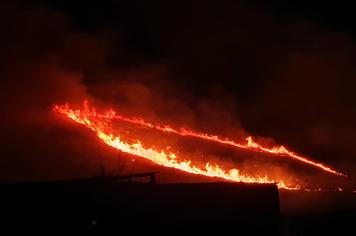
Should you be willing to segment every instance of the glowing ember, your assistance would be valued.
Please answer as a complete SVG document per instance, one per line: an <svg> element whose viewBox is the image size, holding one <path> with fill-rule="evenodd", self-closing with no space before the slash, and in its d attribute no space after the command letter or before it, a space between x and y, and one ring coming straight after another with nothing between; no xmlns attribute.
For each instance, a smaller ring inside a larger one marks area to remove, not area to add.
<svg viewBox="0 0 356 236"><path fill-rule="evenodd" d="M190 173L212 177L216 177L231 181L251 183L275 183L280 188L292 190L301 189L297 186L287 185L282 179L271 179L267 176L261 177L256 177L243 174L242 175L238 169L229 169L227 170L218 165L213 165L209 163L206 163L204 168L193 165L190 160L183 160L177 156L172 152L167 152L155 150L154 148L145 148L139 141L131 144L125 142L121 140L120 136L114 135L107 122L108 118L112 118L114 114L112 111L103 116L96 114L95 110L90 111L90 110L86 104L83 110L73 110L67 105L61 106L55 105L53 109L56 112L60 113L80 124L81 124L90 129L104 142L110 146L127 153L148 159L157 164L167 167L175 168ZM146 123L142 120L136 119L136 121ZM133 119L127 119L131 121Z"/></svg>
<svg viewBox="0 0 356 236"><path fill-rule="evenodd" d="M277 156L281 156L291 158L333 174L342 176L347 177L347 175L337 171L323 164L316 162L305 157L299 155L289 150L283 146L266 147L254 141L251 136L246 139L247 143L239 143L227 138L222 138L215 135L208 134L199 132L184 128L175 129L167 125L155 125L151 123L147 122L141 118L128 118L118 114L117 115L115 111L111 110L107 112L103 115L97 115L95 111L90 112L87 104L85 101L84 107L85 105L88 112L88 115L92 115L99 118L116 119L149 128L151 128L165 132L174 134L182 136L188 136L206 140L222 144L231 146L236 148L254 151L270 154Z"/></svg>

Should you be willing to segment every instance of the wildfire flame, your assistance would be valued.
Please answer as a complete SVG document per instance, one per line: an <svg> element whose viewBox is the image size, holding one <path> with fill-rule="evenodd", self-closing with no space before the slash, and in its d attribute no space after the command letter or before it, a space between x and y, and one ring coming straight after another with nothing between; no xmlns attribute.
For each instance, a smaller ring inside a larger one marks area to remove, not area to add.
<svg viewBox="0 0 356 236"><path fill-rule="evenodd" d="M253 141L252 137L248 137L246 144L238 143L228 139L223 139L217 136L198 132L184 128L178 129L174 129L169 126L154 125L145 121L141 118L128 118L121 115L117 115L115 111L111 110L102 114L98 114L94 108L90 109L88 104L85 100L84 108L75 110L70 108L68 104L64 105L54 105L53 111L63 115L68 118L78 123L83 125L93 131L97 136L101 140L108 145L123 152L145 158L152 161L157 164L167 167L174 168L190 173L194 174L220 178L230 181L250 183L274 183L280 188L290 190L302 189L299 185L287 184L281 179L271 179L266 175L262 177L257 177L243 174L237 169L227 169L215 164L205 163L204 168L193 164L191 160L185 160L177 156L173 151L159 151L154 148L145 148L140 141L133 143L126 143L119 135L115 135L109 123L112 119L116 119L145 127L156 129L165 132L171 133L182 136L189 136L228 145L238 148L267 153L275 155L290 157L319 168L323 170L338 175L347 176L321 164L300 156L288 150L284 146L268 148L261 145Z"/></svg>
<svg viewBox="0 0 356 236"><path fill-rule="evenodd" d="M280 188L291 190L301 189L299 185L296 186L288 185L281 179L270 179L267 175L263 177L255 177L243 174L242 175L238 169L232 169L224 170L220 165L213 165L208 162L206 163L204 168L193 165L190 160L181 160L175 153L171 152L159 151L153 148L145 148L140 141L130 144L123 141L120 136L113 134L109 129L109 125L106 119L96 113L95 110L90 110L86 104L83 110L74 110L70 108L68 104L62 106L58 105L53 106L53 111L57 112L74 121L85 126L94 132L104 143L123 152L145 158L152 161L157 164L167 167L178 169L190 173L194 174L220 178L230 181L250 183L264 183L275 184Z"/></svg>
<svg viewBox="0 0 356 236"><path fill-rule="evenodd" d="M330 173L341 176L346 177L348 176L336 170L321 163L316 162L307 158L297 154L289 150L285 146L280 146L266 147L258 143L250 136L246 138L247 143L239 143L232 140L228 138L223 138L218 136L195 131L190 129L184 128L175 129L167 125L154 124L147 122L141 118L128 118L122 115L118 114L114 111L110 110L103 115L96 114L95 109L92 115L99 118L116 119L141 126L158 130L168 133L175 134L181 136L187 136L201 139L222 144L234 147L235 148L242 149L270 154L273 156L280 156L284 157L291 158ZM88 106L86 102L85 102L84 106Z"/></svg>

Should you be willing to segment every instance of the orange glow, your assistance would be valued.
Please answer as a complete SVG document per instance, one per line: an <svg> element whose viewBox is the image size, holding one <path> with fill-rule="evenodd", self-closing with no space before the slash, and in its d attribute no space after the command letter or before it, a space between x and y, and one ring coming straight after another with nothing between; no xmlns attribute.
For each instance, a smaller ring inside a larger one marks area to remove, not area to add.
<svg viewBox="0 0 356 236"><path fill-rule="evenodd" d="M111 110L107 112L103 115L97 115L94 109L91 115L102 118L112 119L116 119L148 128L152 128L157 130L182 136L188 136L197 138L226 145L231 146L235 148L242 149L264 153L273 155L274 156L278 156L290 158L304 163L320 169L321 170L337 175L347 177L347 175L337 171L336 170L321 163L316 162L307 158L297 154L289 150L283 146L279 146L267 147L260 144L253 140L254 139L250 136L246 139L246 143L239 143L232 140L228 138L224 138L214 135L199 132L195 131L185 128L175 129L167 125L157 125L147 122L141 118L128 118L118 114L117 115L115 111Z"/></svg>
<svg viewBox="0 0 356 236"><path fill-rule="evenodd" d="M191 160L186 160L172 152L159 151L153 148L147 148L142 145L140 141L133 143L126 143L119 136L114 134L108 123L108 118L113 118L114 113L111 111L103 116L96 113L95 110L90 110L87 104L85 102L84 109L80 110L73 110L67 105L62 106L54 105L53 110L92 130L97 136L101 140L108 145L121 151L127 153L148 159L155 163L163 166L177 169L194 174L220 178L230 181L250 183L275 183L280 188L291 190L300 189L300 186L291 185L280 179L271 179L266 175L262 177L258 177L241 174L238 169L225 169L221 166L215 164L205 163L203 168L193 164L192 164ZM137 122L146 123L141 119L136 119ZM131 121L134 119L128 119Z"/></svg>

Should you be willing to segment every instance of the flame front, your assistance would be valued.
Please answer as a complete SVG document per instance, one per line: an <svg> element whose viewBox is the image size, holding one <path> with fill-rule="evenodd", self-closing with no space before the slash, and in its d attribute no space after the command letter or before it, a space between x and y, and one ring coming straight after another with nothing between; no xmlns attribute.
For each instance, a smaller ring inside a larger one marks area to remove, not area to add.
<svg viewBox="0 0 356 236"><path fill-rule="evenodd" d="M151 128L162 131L167 133L171 133L182 136L188 136L222 144L234 147L235 148L248 150L270 154L276 156L281 156L293 159L309 165L320 169L320 170L344 177L347 177L347 175L336 170L321 163L316 162L293 152L282 146L266 147L258 143L250 136L246 139L247 143L239 143L227 138L222 138L218 136L195 131L190 129L184 128L175 129L167 125L157 125L147 122L141 118L129 118L119 115L115 112L111 110L102 116L99 115L101 118L116 119L149 128Z"/></svg>
<svg viewBox="0 0 356 236"><path fill-rule="evenodd" d="M194 174L220 178L227 180L236 182L255 183L275 183L280 188L291 190L300 189L300 186L288 185L281 179L270 179L267 175L263 177L256 177L243 174L242 175L238 169L229 169L227 170L218 165L213 165L208 162L206 163L204 168L193 165L190 160L183 160L176 155L175 153L155 150L154 148L145 148L139 141L131 144L124 142L119 136L115 135L111 132L107 121L110 115L107 114L103 116L96 114L95 110L90 110L85 103L84 109L80 110L73 110L67 105L62 106L54 105L53 110L92 130L97 136L101 140L108 145L121 151L127 153L148 159L155 163L163 166L177 169Z"/></svg>

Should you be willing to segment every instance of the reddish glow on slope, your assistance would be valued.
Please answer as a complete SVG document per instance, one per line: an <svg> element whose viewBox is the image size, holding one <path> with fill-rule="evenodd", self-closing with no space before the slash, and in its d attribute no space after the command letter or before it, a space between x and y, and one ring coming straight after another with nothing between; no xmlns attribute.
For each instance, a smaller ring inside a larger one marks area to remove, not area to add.
<svg viewBox="0 0 356 236"><path fill-rule="evenodd" d="M119 136L114 134L108 122L108 117L96 115L95 110L90 110L86 104L83 110L73 110L67 105L61 106L55 105L53 110L78 123L83 125L93 131L97 136L101 140L108 145L121 151L145 158L157 164L167 167L178 169L190 173L212 177L216 177L235 182L256 183L275 183L280 188L291 190L301 189L300 187L287 184L281 179L271 179L266 175L263 177L257 177L244 174L241 174L238 169L226 169L222 166L209 164L209 162L205 163L204 168L193 165L191 160L184 159L171 152L159 151L153 148L147 148L142 145L140 141L130 144L123 141Z"/></svg>
<svg viewBox="0 0 356 236"><path fill-rule="evenodd" d="M111 110L107 112L103 115L97 115L94 109L92 115L103 118L112 119L116 119L141 126L158 130L168 133L170 133L182 136L188 136L222 144L234 147L239 149L243 149L253 151L260 152L277 156L291 158L333 174L342 176L347 178L347 175L340 172L321 163L319 163L297 154L289 150L283 146L279 146L267 147L260 144L253 140L254 139L250 136L246 139L247 143L239 143L232 140L228 138L223 138L216 135L207 134L184 128L175 129L167 125L157 125L147 122L141 118L128 118L116 113L115 111Z"/></svg>

